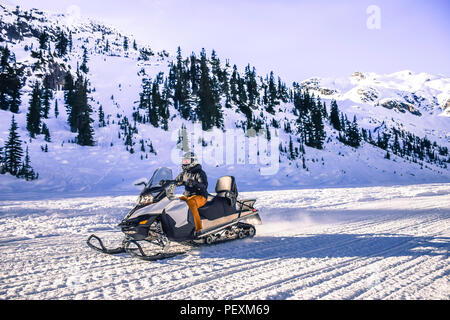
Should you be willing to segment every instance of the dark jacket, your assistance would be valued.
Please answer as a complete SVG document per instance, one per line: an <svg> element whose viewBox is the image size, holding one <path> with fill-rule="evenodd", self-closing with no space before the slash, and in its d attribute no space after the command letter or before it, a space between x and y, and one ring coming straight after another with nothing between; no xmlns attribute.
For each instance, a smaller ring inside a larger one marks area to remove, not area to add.
<svg viewBox="0 0 450 320"><path fill-rule="evenodd" d="M198 165L193 168L187 171L183 171L176 179L177 182L182 183L185 187L184 196L189 197L196 195L199 195L208 198L208 190L207 192L208 184L207 177L206 173L202 169L202 165Z"/></svg>

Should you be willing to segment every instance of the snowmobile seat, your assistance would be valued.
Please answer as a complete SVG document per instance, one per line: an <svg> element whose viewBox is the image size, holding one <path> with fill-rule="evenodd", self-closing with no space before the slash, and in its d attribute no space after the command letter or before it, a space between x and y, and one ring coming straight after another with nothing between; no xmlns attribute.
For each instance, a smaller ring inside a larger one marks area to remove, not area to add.
<svg viewBox="0 0 450 320"><path fill-rule="evenodd" d="M219 179L217 182L215 190L217 195L209 199L205 206L199 209L199 213L205 230L224 224L228 223L238 218L239 214L237 212L236 205L238 193L235 178L230 176L226 176Z"/></svg>
<svg viewBox="0 0 450 320"><path fill-rule="evenodd" d="M199 209L199 214L202 219L214 220L222 218L236 213L236 209L230 206L227 200L223 198L215 197L212 201L205 203L207 204Z"/></svg>
<svg viewBox="0 0 450 320"><path fill-rule="evenodd" d="M236 207L236 200L237 202L238 192L236 182L234 177L230 176L224 176L226 177L221 177L217 182L215 189L215 191L217 195L216 197L223 198L227 200L230 206L235 207Z"/></svg>

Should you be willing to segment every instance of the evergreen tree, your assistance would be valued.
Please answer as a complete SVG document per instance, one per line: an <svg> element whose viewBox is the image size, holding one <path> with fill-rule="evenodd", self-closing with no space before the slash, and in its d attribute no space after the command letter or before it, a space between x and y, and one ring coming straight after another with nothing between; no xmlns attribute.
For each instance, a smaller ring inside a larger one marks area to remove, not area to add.
<svg viewBox="0 0 450 320"><path fill-rule="evenodd" d="M333 127L335 129L340 132L342 128L341 127L340 117L340 112L336 101L334 99L331 103L330 119L330 123Z"/></svg>
<svg viewBox="0 0 450 320"><path fill-rule="evenodd" d="M75 123L75 119L72 118L72 106L74 101L75 91L75 87L74 80L71 73L69 72L68 72L65 77L65 85L64 90L65 90L64 94L65 104L66 111L68 115L68 122L70 126L72 131L76 127Z"/></svg>
<svg viewBox="0 0 450 320"><path fill-rule="evenodd" d="M105 53L109 53L110 49L109 40L107 40L105 46L104 51Z"/></svg>
<svg viewBox="0 0 450 320"><path fill-rule="evenodd" d="M13 115L11 122L8 139L5 145L5 159L4 159L6 171L16 176L19 172L21 161L23 155L22 142L19 135L17 131L18 127Z"/></svg>
<svg viewBox="0 0 450 320"><path fill-rule="evenodd" d="M233 71L229 82L230 86L230 91L231 99L234 103L239 104L239 92L238 85L239 87L240 77L236 65L233 66Z"/></svg>
<svg viewBox="0 0 450 320"><path fill-rule="evenodd" d="M85 47L83 47L83 58L82 63L79 69L84 73L87 74L89 73L89 69L87 65L88 61L88 57L87 48Z"/></svg>
<svg viewBox="0 0 450 320"><path fill-rule="evenodd" d="M288 96L289 96L287 91L288 91L286 86L282 81L280 77L278 77L278 85L277 90L278 90L277 94L277 98L285 103L289 102L288 101Z"/></svg>
<svg viewBox="0 0 450 320"><path fill-rule="evenodd" d="M215 50L212 51L211 60L211 66L212 76L217 78L219 82L222 82L222 72L220 59L217 56ZM221 92L221 87L220 89L220 94Z"/></svg>
<svg viewBox="0 0 450 320"><path fill-rule="evenodd" d="M273 70L270 74L270 76L268 84L268 102L266 106L266 111L271 114L275 114L275 108L278 104L279 106L278 95L278 91L275 83Z"/></svg>
<svg viewBox="0 0 450 320"><path fill-rule="evenodd" d="M53 93L50 87L50 82L49 77L50 76L46 75L43 82L42 92L41 97L42 95L42 117L46 119L48 119L49 115L51 99L53 99Z"/></svg>
<svg viewBox="0 0 450 320"><path fill-rule="evenodd" d="M42 134L44 134L44 140L48 142L51 142L50 132L46 124L44 123L43 122L42 129Z"/></svg>
<svg viewBox="0 0 450 320"><path fill-rule="evenodd" d="M388 149L388 144L390 139L390 135L384 132L382 133L382 137L381 137L379 132L378 131L377 146L380 148L386 150Z"/></svg>
<svg viewBox="0 0 450 320"><path fill-rule="evenodd" d="M88 95L89 91L88 86L88 80L84 78L80 72L77 72L77 78L74 84L73 79L69 73L67 76L65 97L66 103L66 108L68 112L68 122L71 128L71 131L75 133L78 132L77 143L83 146L93 146L95 142L93 137L94 135L94 131L92 127L93 120L91 118L92 109L89 103L89 99Z"/></svg>
<svg viewBox="0 0 450 320"><path fill-rule="evenodd" d="M0 47L0 67L2 71L8 67L10 63L10 60L13 59L13 55L7 46L5 47Z"/></svg>
<svg viewBox="0 0 450 320"><path fill-rule="evenodd" d="M164 84L163 90L162 93L161 102L158 108L158 115L160 119L162 127L166 132L168 129L168 121L170 117L170 111L169 109L171 104L170 100L171 96L171 91L168 84L168 83L167 79Z"/></svg>
<svg viewBox="0 0 450 320"><path fill-rule="evenodd" d="M351 123L348 122L348 124L346 127L345 134L345 138L341 141L344 143L352 147L357 148L361 145L361 137L360 135L356 117L355 115L353 122Z"/></svg>
<svg viewBox="0 0 450 320"><path fill-rule="evenodd" d="M341 113L340 118L340 125L341 131L344 131L345 132L347 127L348 121L346 117L343 113Z"/></svg>
<svg viewBox="0 0 450 320"><path fill-rule="evenodd" d="M323 149L323 143L326 137L322 116L322 111L319 105L316 105L311 111L311 135L312 139L310 139L310 145L315 148L319 149Z"/></svg>
<svg viewBox="0 0 450 320"><path fill-rule="evenodd" d="M198 94L199 80L199 74L198 61L196 56L193 52L190 57L189 76L189 80L191 83L191 90L193 95L197 95Z"/></svg>
<svg viewBox="0 0 450 320"><path fill-rule="evenodd" d="M106 125L105 121L104 114L102 106L100 106L99 109L99 127L105 127Z"/></svg>
<svg viewBox="0 0 450 320"><path fill-rule="evenodd" d="M39 82L35 81L31 95L30 104L27 116L27 129L29 132L31 137L33 138L41 133L41 119L42 105L41 98L42 94Z"/></svg>
<svg viewBox="0 0 450 320"><path fill-rule="evenodd" d="M297 130L301 137L301 141L307 145L307 146L319 149L323 149L323 146L326 135L323 117L323 106L320 100L316 101L315 97L310 95L308 91L303 91L296 87L293 92L294 112L298 117L297 121Z"/></svg>
<svg viewBox="0 0 450 320"><path fill-rule="evenodd" d="M395 155L399 155L401 152L401 148L399 140L399 136L397 132L395 130L394 135L394 142L392 146L392 150Z"/></svg>
<svg viewBox="0 0 450 320"><path fill-rule="evenodd" d="M250 65L249 64L246 68L245 73L246 73L245 78L246 85L248 94L247 93L248 99L248 103L250 107L256 107L257 101L259 97L258 85L257 83L256 76L256 72L255 68L251 69Z"/></svg>
<svg viewBox="0 0 450 320"><path fill-rule="evenodd" d="M12 72L11 74L10 72L9 92L10 98L9 105L10 111L14 113L18 113L21 102L21 93L20 91L22 87L23 86L21 82L20 77L21 72L17 70L11 68Z"/></svg>
<svg viewBox="0 0 450 320"><path fill-rule="evenodd" d="M2 174L2 175L6 173L5 156L4 152L4 148L0 146L0 174Z"/></svg>
<svg viewBox="0 0 450 320"><path fill-rule="evenodd" d="M70 112L68 117L68 121L72 132L75 133L79 131L80 125L80 116L83 111L88 103L87 92L87 85L82 75L78 71L77 75L77 79L74 84L69 103Z"/></svg>
<svg viewBox="0 0 450 320"><path fill-rule="evenodd" d="M130 150L132 150L133 142L133 134L131 130L126 130L125 139L125 146L127 146L127 151L128 149L129 151L128 146L132 147L131 148ZM134 152L129 152L132 153Z"/></svg>
<svg viewBox="0 0 450 320"><path fill-rule="evenodd" d="M201 53L200 71L201 71L199 90L198 97L199 95L199 101L198 105L196 109L196 115L198 119L202 122L202 126L203 130L207 130L211 129L215 126L222 129L223 124L222 111L221 113L220 97L218 92L214 90L214 85L210 77L209 72L205 50L203 49Z"/></svg>
<svg viewBox="0 0 450 320"><path fill-rule="evenodd" d="M162 80L162 73L153 82L149 79L143 79L143 91L140 95L140 103L139 105L141 109L146 109L148 114L148 121L155 127L159 127L160 122L164 124L164 128L166 128L168 124L169 111L168 109L170 104L169 99L171 97L170 90L168 87L168 83L166 80L164 87L163 94L161 94L159 85Z"/></svg>
<svg viewBox="0 0 450 320"><path fill-rule="evenodd" d="M59 57L62 57L66 55L68 51L69 39L68 39L63 31L60 31L57 35L57 40L55 46L55 48L56 52Z"/></svg>
<svg viewBox="0 0 450 320"><path fill-rule="evenodd" d="M225 105L226 108L231 108L231 95L230 91L229 74L228 69L229 71L230 66L228 62L228 60L225 67L222 71L222 91L225 95L226 98Z"/></svg>
<svg viewBox="0 0 450 320"><path fill-rule="evenodd" d="M17 68L16 62L14 54L10 51L8 47L4 47L0 46L0 109L5 110L9 110L14 113L18 113L21 102L21 93L20 91L23 85L21 79L23 72L23 68Z"/></svg>
<svg viewBox="0 0 450 320"><path fill-rule="evenodd" d="M47 50L47 43L49 39L49 36L47 32L45 31L44 31L39 35L39 39L40 49L43 50Z"/></svg>
<svg viewBox="0 0 450 320"><path fill-rule="evenodd" d="M78 112L77 119L77 128L78 130L77 143L82 146L94 146L95 143L94 138L94 131L92 127L93 121L91 117L92 110L89 104L88 99L88 81L86 80L80 75L77 81L76 94L76 104Z"/></svg>
<svg viewBox="0 0 450 320"><path fill-rule="evenodd" d="M139 108L146 110L149 110L151 106L151 97L152 83L151 79L142 78L142 91L140 94L140 99Z"/></svg>
<svg viewBox="0 0 450 320"><path fill-rule="evenodd" d="M149 108L149 120L151 124L155 127L159 127L159 109L161 105L162 101L159 88L159 84L157 80L155 80L152 85L151 98Z"/></svg>
<svg viewBox="0 0 450 320"><path fill-rule="evenodd" d="M182 118L187 120L191 119L191 112L192 112L190 91L189 84L189 79L196 78L197 74L193 75L186 71L186 67L181 54L181 49L182 48L178 47L176 62L176 65L172 65L171 72L171 81L174 85L174 107L179 111ZM196 73L197 72L195 67L194 69ZM195 87L195 83L193 86Z"/></svg>
<svg viewBox="0 0 450 320"><path fill-rule="evenodd" d="M322 107L322 112L323 118L328 119L329 117L328 113L327 108L326 102L323 102Z"/></svg>
<svg viewBox="0 0 450 320"><path fill-rule="evenodd" d="M128 37L124 37L123 46L124 51L128 51L129 47L129 42Z"/></svg>
<svg viewBox="0 0 450 320"><path fill-rule="evenodd" d="M55 100L55 105L54 110L55 118L58 118L59 114L58 104L58 100Z"/></svg>
<svg viewBox="0 0 450 320"><path fill-rule="evenodd" d="M237 105L239 110L246 116L247 120L248 128L252 125L253 112L249 106L246 87L245 86L245 79L239 78L238 79L238 94Z"/></svg>
<svg viewBox="0 0 450 320"><path fill-rule="evenodd" d="M73 42L72 33L73 32L69 31L69 35L68 44L70 52L72 52L73 46Z"/></svg>
<svg viewBox="0 0 450 320"><path fill-rule="evenodd" d="M38 176L34 171L34 170L31 166L31 162L30 160L28 147L26 148L25 159L20 170L18 174L18 177L23 178L27 181L32 181L38 178Z"/></svg>
<svg viewBox="0 0 450 320"><path fill-rule="evenodd" d="M315 146L314 140L313 129L313 124L311 120L311 111L312 107L311 102L311 98L308 92L304 92L296 88L293 98L294 98L294 110L298 117L296 122L297 126L297 131L300 136L302 141L308 146Z"/></svg>

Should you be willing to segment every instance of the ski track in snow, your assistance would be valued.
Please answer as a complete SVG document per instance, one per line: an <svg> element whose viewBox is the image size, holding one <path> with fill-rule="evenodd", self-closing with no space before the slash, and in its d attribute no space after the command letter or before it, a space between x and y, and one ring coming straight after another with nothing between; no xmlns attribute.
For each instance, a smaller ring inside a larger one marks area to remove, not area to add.
<svg viewBox="0 0 450 320"><path fill-rule="evenodd" d="M0 201L0 299L150 299L155 300L178 299L435 299L450 299L449 275L450 271L450 183L413 186L299 190L243 193L242 197L258 198L257 206L260 210L264 225L258 227L255 238L193 249L189 254L160 262L145 262L123 255L112 257L94 252L86 246L85 240L92 233L112 239L106 243L114 246L120 242L122 235L115 227L134 203L135 197L66 198L58 200Z"/></svg>

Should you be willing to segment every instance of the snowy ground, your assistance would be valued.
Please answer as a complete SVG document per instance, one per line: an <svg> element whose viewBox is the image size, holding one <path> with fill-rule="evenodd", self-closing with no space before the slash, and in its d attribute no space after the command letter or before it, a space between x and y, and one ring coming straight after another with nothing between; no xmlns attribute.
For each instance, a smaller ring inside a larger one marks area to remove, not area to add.
<svg viewBox="0 0 450 320"><path fill-rule="evenodd" d="M188 255L161 262L148 263L132 259L125 255L114 257L105 256L92 251L85 245L86 237L92 233L104 236L117 224L134 201L135 197L110 197L22 201L6 200L0 201L0 299L279 299L450 299L449 275L450 271L450 184L435 184L394 187L383 187L340 189L321 189L247 193L242 197L256 197L265 224L257 228L258 236L251 239L196 249ZM111 236L118 240L121 234L115 231Z"/></svg>

